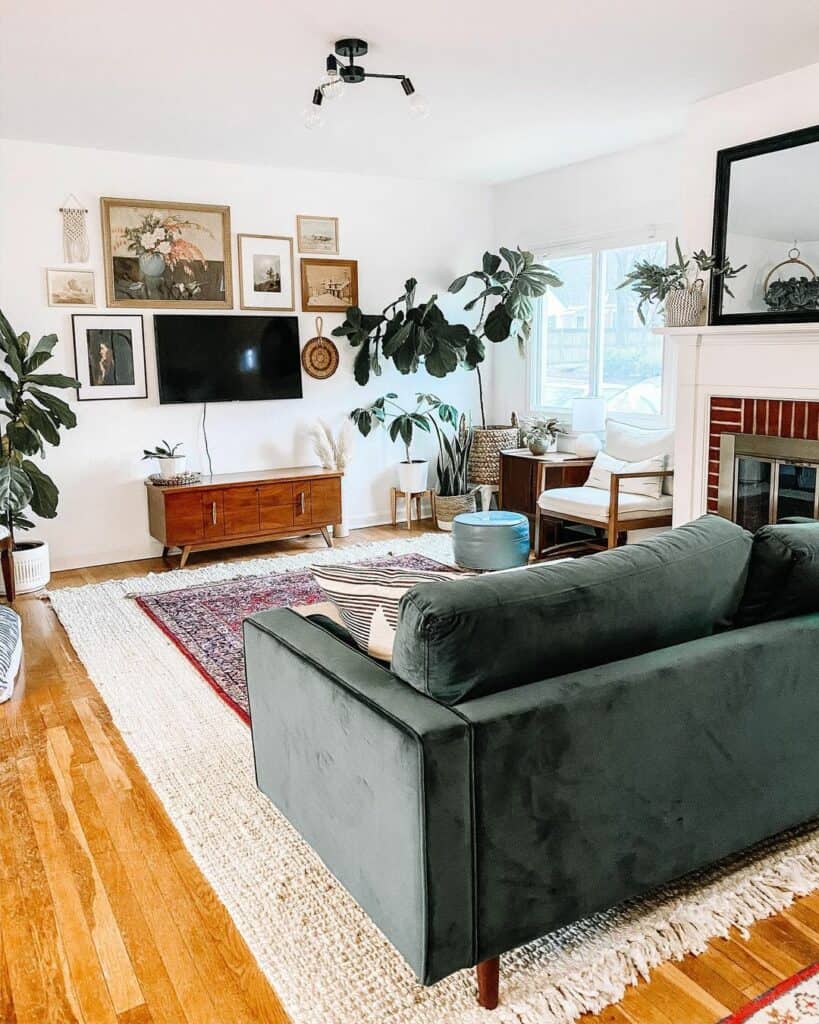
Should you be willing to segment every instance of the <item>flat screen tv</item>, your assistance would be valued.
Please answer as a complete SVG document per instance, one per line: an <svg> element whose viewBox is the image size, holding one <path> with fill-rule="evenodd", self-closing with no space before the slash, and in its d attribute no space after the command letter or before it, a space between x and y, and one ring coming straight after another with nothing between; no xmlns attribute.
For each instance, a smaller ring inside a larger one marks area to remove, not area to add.
<svg viewBox="0 0 819 1024"><path fill-rule="evenodd" d="M161 404L265 400L302 398L302 390L298 320L296 316L197 315L155 315L154 322L160 400Z"/></svg>

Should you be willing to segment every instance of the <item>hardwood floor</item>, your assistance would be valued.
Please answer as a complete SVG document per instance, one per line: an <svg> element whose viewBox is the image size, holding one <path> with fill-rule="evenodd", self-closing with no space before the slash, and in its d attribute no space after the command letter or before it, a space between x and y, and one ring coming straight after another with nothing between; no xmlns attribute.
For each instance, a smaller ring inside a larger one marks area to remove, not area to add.
<svg viewBox="0 0 819 1024"><path fill-rule="evenodd" d="M25 663L14 699L0 707L0 1024L284 1024L289 1020L220 902L201 875L122 739L47 601L25 596L16 602L25 626ZM583 1024L713 1024L786 976L819 959L819 892L796 902L789 910L755 926L746 940L737 934L711 943L706 953L655 970L650 981L629 990L622 1002L599 1015L582 1017ZM162 560L152 559L54 574L52 589L165 570ZM194 555L190 567L216 561L303 550L299 542L279 542L228 554ZM387 527L358 531L339 545L408 536L407 531Z"/></svg>

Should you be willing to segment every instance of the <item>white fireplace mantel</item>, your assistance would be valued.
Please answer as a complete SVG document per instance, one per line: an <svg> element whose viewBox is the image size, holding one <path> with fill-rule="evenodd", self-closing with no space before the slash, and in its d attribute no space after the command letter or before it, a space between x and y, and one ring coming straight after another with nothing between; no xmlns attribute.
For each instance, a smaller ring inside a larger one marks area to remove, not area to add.
<svg viewBox="0 0 819 1024"><path fill-rule="evenodd" d="M656 330L670 341L666 356L671 374L671 399L675 412L675 448L674 525L685 523L705 513L707 505L707 468L710 400L713 396L804 401L819 401L819 323L731 325L664 328Z"/></svg>

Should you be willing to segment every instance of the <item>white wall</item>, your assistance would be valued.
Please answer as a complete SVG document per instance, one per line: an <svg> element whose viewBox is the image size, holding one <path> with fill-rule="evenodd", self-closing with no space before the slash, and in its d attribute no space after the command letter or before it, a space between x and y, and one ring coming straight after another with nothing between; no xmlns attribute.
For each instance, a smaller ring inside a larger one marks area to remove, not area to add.
<svg viewBox="0 0 819 1024"><path fill-rule="evenodd" d="M495 240L500 244L535 249L564 246L573 242L611 236L615 245L653 226L673 235L680 218L680 139L671 138L496 186L493 190ZM518 355L516 347L511 343L496 349L492 378L492 412L496 422L507 422L510 410L527 413L529 403L526 382L526 361Z"/></svg>
<svg viewBox="0 0 819 1024"><path fill-rule="evenodd" d="M90 263L96 274L98 310L105 308L99 215L99 196L121 196L230 205L233 233L294 235L297 212L339 216L342 256L359 260L360 302L364 309L378 311L398 294L406 277L417 276L422 296L434 289L443 293L454 276L477 265L491 238L489 190L478 186L342 174L315 173L8 141L0 141L0 305L18 331L28 329L34 337L56 331L61 339L49 369L74 374L70 311L46 306L44 267L62 265L60 204L71 191L89 208ZM200 427L202 406L158 406L151 309L144 312L149 399L73 403L80 422L48 456L47 468L62 490L58 519L38 524L37 534L50 542L55 569L145 557L159 550L149 536L143 481L149 465L140 461L140 451L164 438L183 442L192 468L205 467ZM392 389L409 400L416 390L435 391L461 408L476 408L475 376L461 371L440 382L422 373L410 378L389 372L362 390L352 378L352 350L342 341L340 369L328 382L304 378L304 400L213 405L208 409L208 429L215 473L315 463L304 429L319 415L337 426L352 408ZM383 435L359 440L348 492L352 526L388 520L388 492L399 454ZM301 343L314 335L314 315L300 314ZM342 321L339 316L324 313L325 333ZM444 300L454 320L458 301ZM238 307L238 281L234 279L234 303Z"/></svg>

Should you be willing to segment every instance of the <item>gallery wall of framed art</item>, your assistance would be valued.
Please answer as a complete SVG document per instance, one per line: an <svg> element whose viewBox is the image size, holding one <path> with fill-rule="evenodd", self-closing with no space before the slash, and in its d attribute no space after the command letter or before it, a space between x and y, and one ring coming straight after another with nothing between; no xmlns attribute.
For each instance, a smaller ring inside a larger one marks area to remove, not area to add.
<svg viewBox="0 0 819 1024"><path fill-rule="evenodd" d="M146 358L142 315L104 314L73 314L72 319L76 379L80 381L77 397L79 401L122 399L144 399L148 397Z"/></svg>

